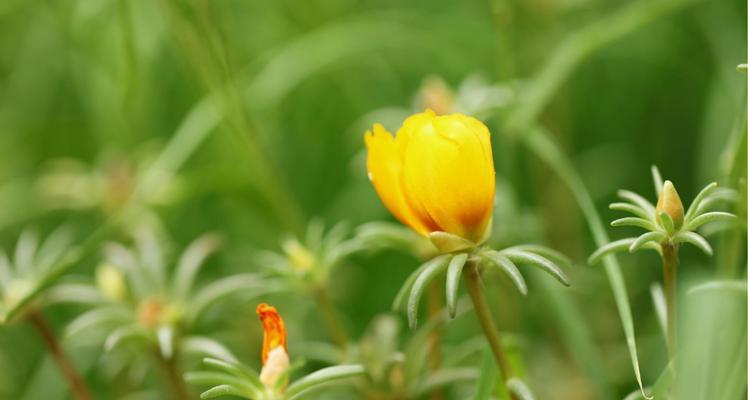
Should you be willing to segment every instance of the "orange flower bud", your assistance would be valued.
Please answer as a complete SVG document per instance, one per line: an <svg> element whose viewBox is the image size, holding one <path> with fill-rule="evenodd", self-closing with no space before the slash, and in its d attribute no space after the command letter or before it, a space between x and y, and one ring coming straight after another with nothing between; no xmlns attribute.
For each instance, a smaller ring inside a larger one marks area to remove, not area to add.
<svg viewBox="0 0 748 400"><path fill-rule="evenodd" d="M271 351L278 347L282 347L285 352L287 352L286 333L283 321L276 309L276 308L265 303L263 303L257 306L256 311L263 325L264 332L262 356L262 362L264 366Z"/></svg>

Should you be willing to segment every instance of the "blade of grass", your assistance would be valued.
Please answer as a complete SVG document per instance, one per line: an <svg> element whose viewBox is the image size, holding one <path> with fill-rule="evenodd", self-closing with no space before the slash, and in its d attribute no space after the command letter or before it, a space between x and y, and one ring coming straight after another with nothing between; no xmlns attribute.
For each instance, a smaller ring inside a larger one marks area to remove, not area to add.
<svg viewBox="0 0 748 400"><path fill-rule="evenodd" d="M610 241L604 224L596 209L591 196L569 160L541 127L535 127L523 136L524 144L539 157L551 166L569 188L576 200L587 222L597 246L604 246ZM637 382L642 393L644 392L637 352L633 318L624 281L617 258L612 254L603 258L604 267L610 283L623 327L629 352Z"/></svg>

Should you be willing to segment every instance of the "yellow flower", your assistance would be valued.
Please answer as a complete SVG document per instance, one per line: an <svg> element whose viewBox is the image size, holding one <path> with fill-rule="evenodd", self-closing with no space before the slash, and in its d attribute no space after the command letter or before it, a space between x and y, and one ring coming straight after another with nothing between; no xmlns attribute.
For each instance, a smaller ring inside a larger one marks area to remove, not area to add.
<svg viewBox="0 0 748 400"><path fill-rule="evenodd" d="M489 130L483 123L474 118L459 114L438 116L430 109L406 119L395 137L378 124L365 134L365 140L368 150L367 166L370 180L385 206L399 220L424 236L437 232L443 232L460 237L474 243L479 243L483 241L489 228L492 214L495 184L495 176Z"/></svg>
<svg viewBox="0 0 748 400"><path fill-rule="evenodd" d="M286 342L287 338L285 327L283 321L275 307L262 303L255 309L263 325L264 333L262 355L262 368L260 376L260 380L268 387L274 386L277 380L289 366L289 359Z"/></svg>

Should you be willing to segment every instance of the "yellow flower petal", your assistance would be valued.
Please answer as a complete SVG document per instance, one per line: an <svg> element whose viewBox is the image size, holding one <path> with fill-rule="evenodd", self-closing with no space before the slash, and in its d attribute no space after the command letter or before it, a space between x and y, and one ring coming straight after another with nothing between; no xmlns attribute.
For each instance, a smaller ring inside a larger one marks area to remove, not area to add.
<svg viewBox="0 0 748 400"><path fill-rule="evenodd" d="M493 164L488 131L482 123L471 118L456 114L447 116L433 116L427 120L420 119L420 125L410 126L407 144L404 149L403 168L404 192L416 209L421 208L434 220L441 230L478 242L482 239L491 215L495 184Z"/></svg>
<svg viewBox="0 0 748 400"><path fill-rule="evenodd" d="M395 141L392 135L379 124L375 124L372 131L367 131L364 137L368 151L367 166L369 178L386 208L400 221L421 234L426 235L436 227L428 226L415 214L406 201L401 185L401 161Z"/></svg>

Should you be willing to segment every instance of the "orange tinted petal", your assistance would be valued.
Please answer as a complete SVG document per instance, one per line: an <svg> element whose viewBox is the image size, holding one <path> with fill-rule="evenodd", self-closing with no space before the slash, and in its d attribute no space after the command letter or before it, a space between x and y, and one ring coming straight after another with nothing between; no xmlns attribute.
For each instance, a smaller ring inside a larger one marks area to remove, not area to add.
<svg viewBox="0 0 748 400"><path fill-rule="evenodd" d="M402 165L395 138L379 124L375 124L372 131L367 131L364 137L368 152L367 162L368 176L384 205L398 220L407 225L419 233L426 235L432 230L427 224L428 222L421 219L412 209L406 200L401 185L401 169Z"/></svg>
<svg viewBox="0 0 748 400"><path fill-rule="evenodd" d="M256 311L263 325L264 333L262 355L262 362L264 366L270 351L280 346L287 352L287 336L283 321L276 309L276 308L265 303L263 303L257 306Z"/></svg>

